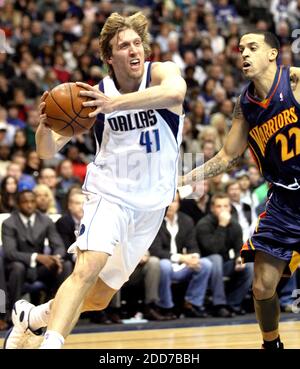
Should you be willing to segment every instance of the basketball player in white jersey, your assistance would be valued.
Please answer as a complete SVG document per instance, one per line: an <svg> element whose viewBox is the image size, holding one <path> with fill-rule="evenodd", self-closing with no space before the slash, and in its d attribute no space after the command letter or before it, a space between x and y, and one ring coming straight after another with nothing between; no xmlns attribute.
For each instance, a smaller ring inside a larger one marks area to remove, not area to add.
<svg viewBox="0 0 300 369"><path fill-rule="evenodd" d="M146 17L139 12L127 18L113 12L107 20L100 35L100 55L109 68L109 75L96 87L80 84L90 90L80 94L92 97L93 101L84 103L85 106L96 106L96 111L90 114L98 117L94 127L97 144L97 151L94 161L89 164L83 188L86 195L83 217L77 241L70 247L69 252L77 252L77 259L73 273L60 287L54 300L37 307L23 300L16 302L12 315L14 326L5 341L5 348L35 347L37 341L34 334L42 327L48 326L40 348L62 348L65 339L76 323L81 312L104 309L109 303L112 297L128 279L157 234L163 219L166 207L173 201L177 183L177 166L183 121L183 110L182 105L186 90L186 84L180 74L179 69L174 63L170 62L152 64L144 61L150 52ZM44 113L46 92L42 97L40 123L36 135L37 152L42 159L52 158L70 139L56 134L47 127L47 117Z"/></svg>

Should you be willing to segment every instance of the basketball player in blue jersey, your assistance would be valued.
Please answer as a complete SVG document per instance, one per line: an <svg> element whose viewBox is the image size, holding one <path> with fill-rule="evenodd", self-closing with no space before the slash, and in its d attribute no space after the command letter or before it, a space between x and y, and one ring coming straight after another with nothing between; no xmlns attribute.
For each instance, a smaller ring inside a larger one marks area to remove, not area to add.
<svg viewBox="0 0 300 369"><path fill-rule="evenodd" d="M280 307L276 290L278 284L283 275L291 275L296 268L300 260L300 146L300 88L299 84L300 68L278 66L276 62L279 50L279 43L276 37L268 32L263 33L255 32L246 34L241 38L239 46L243 61L243 73L250 81L236 103L231 129L224 146L217 155L203 165L195 169L183 177L183 184L212 177L232 168L238 161L247 147L252 151L262 174L271 185L266 211L259 217L259 222L253 235L243 247L241 251L241 256L245 262L254 260L254 273L253 290L255 310L263 338L263 349L282 349L283 345L280 340L278 327L280 312Z"/></svg>
<svg viewBox="0 0 300 369"><path fill-rule="evenodd" d="M127 280L155 238L164 217L165 209L172 201L176 192L177 180L177 166L183 121L183 103L187 86L180 74L179 68L173 62L157 63L144 62L150 51L146 17L139 12L127 18L113 12L107 20L100 35L100 52L102 59L109 66L109 75L97 86L91 87L87 94L94 100L88 104L96 107L97 120L94 126L97 145L97 152L94 161L89 164L83 188L86 198L83 217L77 241L68 250L78 254L73 274L62 285L52 301L37 307L23 300L16 302L12 315L14 325L5 342L5 348L37 347L37 341L35 333L42 327L48 326L41 348L61 348L65 339L76 323L81 312L105 309L113 296ZM36 135L37 151L42 159L53 157L70 139L56 134L47 127L47 118L44 112L46 92L42 97L40 123Z"/></svg>

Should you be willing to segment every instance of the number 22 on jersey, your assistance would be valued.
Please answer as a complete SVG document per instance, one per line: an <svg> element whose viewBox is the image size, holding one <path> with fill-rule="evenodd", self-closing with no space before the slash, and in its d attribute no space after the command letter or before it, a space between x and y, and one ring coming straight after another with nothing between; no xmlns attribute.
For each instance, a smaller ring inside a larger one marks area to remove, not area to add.
<svg viewBox="0 0 300 369"><path fill-rule="evenodd" d="M294 127L289 129L288 134L289 137L287 139L286 135L285 135L281 133L277 134L276 139L276 143L280 142L281 144L281 158L283 162L288 160L300 154L300 128ZM289 141L294 135L295 137L295 143L294 147L289 150Z"/></svg>

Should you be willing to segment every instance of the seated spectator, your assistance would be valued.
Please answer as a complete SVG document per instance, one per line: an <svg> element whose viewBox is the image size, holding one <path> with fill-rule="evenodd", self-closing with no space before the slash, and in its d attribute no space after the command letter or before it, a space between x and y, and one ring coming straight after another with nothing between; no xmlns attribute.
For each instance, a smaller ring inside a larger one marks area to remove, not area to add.
<svg viewBox="0 0 300 369"><path fill-rule="evenodd" d="M196 236L201 253L212 262L212 268L210 284L212 294L213 312L214 316L229 317L235 313L240 314L244 313L241 305L250 287L253 277L253 267L252 263L244 264L241 263L241 258L239 253L243 243L242 238L242 230L240 226L232 217L230 212L231 210L230 200L227 194L221 193L213 196L211 200L211 213L202 218L198 223L196 227ZM229 291L226 298L223 277L230 277Z"/></svg>
<svg viewBox="0 0 300 369"><path fill-rule="evenodd" d="M26 127L26 123L21 119L18 116L19 112L18 110L18 106L12 103L8 104L8 115L7 122L13 126L17 127L18 128L23 129Z"/></svg>
<svg viewBox="0 0 300 369"><path fill-rule="evenodd" d="M6 175L14 177L17 180L18 184L18 191L21 191L26 189L31 190L35 187L36 184L32 177L28 175L22 173L22 169L20 164L15 162L11 162L7 167L7 171Z"/></svg>
<svg viewBox="0 0 300 369"><path fill-rule="evenodd" d="M56 187L56 194L59 201L62 207L62 209L66 209L67 207L67 195L71 187L75 185L79 185L81 183L80 182L79 178L75 177L74 175L72 162L68 159L63 159L59 164L57 170L58 179L58 183Z"/></svg>
<svg viewBox="0 0 300 369"><path fill-rule="evenodd" d="M73 144L72 144L68 146L67 147L66 152L66 156L72 163L73 168L73 172L76 177L80 179L81 183L83 183L86 173L86 166L87 168L86 160L83 154L79 151L78 147Z"/></svg>
<svg viewBox="0 0 300 369"><path fill-rule="evenodd" d="M0 213L11 213L16 207L16 200L18 188L18 183L16 179L11 176L7 176L2 179L1 183L0 204Z"/></svg>
<svg viewBox="0 0 300 369"><path fill-rule="evenodd" d="M235 176L238 180L240 186L241 192L241 201L244 203L248 204L251 208L254 213L256 211L255 210L259 204L257 196L250 190L250 185L251 185L250 181L249 174L246 170L242 170L238 172L237 172Z"/></svg>
<svg viewBox="0 0 300 369"><path fill-rule="evenodd" d="M61 212L61 205L57 197L57 188L58 180L56 172L53 168L49 167L44 167L46 168L41 169L38 181L39 184L44 184L48 186L52 192L53 195L55 199L55 205L59 213Z"/></svg>
<svg viewBox="0 0 300 369"><path fill-rule="evenodd" d="M257 217L254 209L249 205L241 200L241 189L238 181L233 179L226 184L225 188L226 192L229 197L231 205L231 213L237 222L238 222L242 229L243 235L243 243L247 241L249 237L251 237L257 223Z"/></svg>
<svg viewBox="0 0 300 369"><path fill-rule="evenodd" d="M11 155L11 159L12 163L16 163L21 166L20 167L23 174L24 172L24 171L26 163L26 158L24 152L21 150L17 150Z"/></svg>
<svg viewBox="0 0 300 369"><path fill-rule="evenodd" d="M205 216L209 212L210 208L210 199L211 197L209 191L209 180L204 180L193 185L192 193L188 197L181 200L180 203L180 212L184 213L189 216L193 219L195 226L199 220Z"/></svg>
<svg viewBox="0 0 300 369"><path fill-rule="evenodd" d="M281 311L284 312L293 312L293 305L295 301L295 297L298 297L298 295L294 295L293 292L298 290L297 289L297 271L289 278L282 278L277 288L277 291L280 303Z"/></svg>
<svg viewBox="0 0 300 369"><path fill-rule="evenodd" d="M195 236L193 221L190 217L185 214L178 212L180 199L177 191L175 199L170 205L163 223L154 241L149 250L151 255L156 256L160 259L160 283L159 294L160 300L158 305L166 311L171 310L174 306L171 286L173 282L179 282L188 281L188 287L185 294L185 300L183 310L186 317L202 317L207 316L203 305L208 282L211 272L211 262L206 258L200 258Z"/></svg>
<svg viewBox="0 0 300 369"><path fill-rule="evenodd" d="M234 4L229 3L229 0L218 0L214 6L214 10L217 22L223 27L227 26L231 21L237 17L237 14L236 9Z"/></svg>
<svg viewBox="0 0 300 369"><path fill-rule="evenodd" d="M62 239L66 250L76 241L76 234L79 230L81 219L83 215L83 205L85 196L80 189L76 189L76 190L72 191L68 197L68 202L67 206L68 212L58 219L56 223L56 228Z"/></svg>
<svg viewBox="0 0 300 369"><path fill-rule="evenodd" d="M211 126L215 128L217 131L218 135L218 139L219 143L218 145L219 147L224 145L225 139L226 136L227 138L228 129L224 115L221 113L216 113L211 116L210 121Z"/></svg>
<svg viewBox="0 0 300 369"><path fill-rule="evenodd" d="M35 133L37 128L39 124L39 112L37 108L33 107L32 107L28 110L27 115L27 125L25 129L27 138L27 141L30 148L34 148L36 147L35 142Z"/></svg>
<svg viewBox="0 0 300 369"><path fill-rule="evenodd" d="M152 320L156 320L161 321L170 319L170 316L165 316L160 313L158 305L159 301L160 268L160 261L158 257L152 256L151 257L148 251L141 260L135 270L132 274L129 279L124 285L121 290L121 296L126 289L137 289L143 283L144 297L144 308L143 315L145 319Z"/></svg>
<svg viewBox="0 0 300 369"><path fill-rule="evenodd" d="M58 211L56 207L55 200L52 192L48 186L44 184L39 184L34 187L33 192L35 193L36 197L36 202L37 210L44 214L56 214L59 212Z"/></svg>
<svg viewBox="0 0 300 369"><path fill-rule="evenodd" d="M203 157L203 161L206 162L214 157L217 151L216 149L216 145L214 141L203 141L202 145L201 146ZM199 160L196 164L197 166L200 164ZM201 159L202 161L202 158Z"/></svg>
<svg viewBox="0 0 300 369"><path fill-rule="evenodd" d="M33 179L37 182L39 175L40 169L41 171L42 162L37 153L34 149L30 149L26 154L26 162L24 170L24 174L26 174L32 176Z"/></svg>
<svg viewBox="0 0 300 369"><path fill-rule="evenodd" d="M6 175L8 166L11 162L10 153L10 146L6 144L1 144L0 142L0 178L2 178Z"/></svg>
<svg viewBox="0 0 300 369"><path fill-rule="evenodd" d="M72 268L70 261L64 261L65 251L62 240L57 232L53 223L49 217L44 215L36 210L36 199L35 195L32 191L26 190L19 193L17 201L18 210L14 211L10 217L3 222L2 227L2 238L5 261L5 266L8 277L7 281L8 297L8 307L10 312L13 307L14 302L20 299L22 295L25 281L31 283L38 280L43 282L47 286L49 297L51 297L58 287L71 272ZM46 238L48 239L51 255L44 254L44 247Z"/></svg>
<svg viewBox="0 0 300 369"><path fill-rule="evenodd" d="M0 106L0 143L3 144L7 144L10 146L12 145L16 129L13 125L9 124L7 120L7 113L6 109Z"/></svg>
<svg viewBox="0 0 300 369"><path fill-rule="evenodd" d="M12 154L16 152L20 152L21 151L25 156L29 147L27 142L27 138L25 130L20 128L15 131L11 152Z"/></svg>

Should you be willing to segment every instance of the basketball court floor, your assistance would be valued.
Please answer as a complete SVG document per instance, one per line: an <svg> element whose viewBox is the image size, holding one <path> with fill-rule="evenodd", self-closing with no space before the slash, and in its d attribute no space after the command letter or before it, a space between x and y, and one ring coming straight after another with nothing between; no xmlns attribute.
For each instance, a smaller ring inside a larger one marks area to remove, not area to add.
<svg viewBox="0 0 300 369"><path fill-rule="evenodd" d="M180 319L170 322L150 322L142 324L117 324L106 326L93 324L81 321L66 341L65 349L258 349L261 345L261 340L258 326L255 322L255 318L254 314L247 314L246 316L229 319L212 318L202 319ZM287 349L300 349L300 314L282 314L281 325L281 337ZM5 333L1 332L0 342L2 348Z"/></svg>

